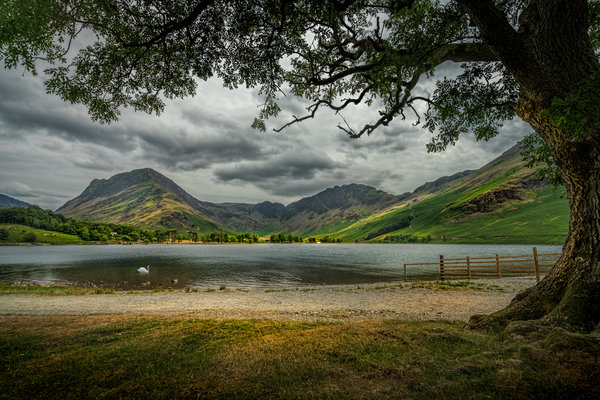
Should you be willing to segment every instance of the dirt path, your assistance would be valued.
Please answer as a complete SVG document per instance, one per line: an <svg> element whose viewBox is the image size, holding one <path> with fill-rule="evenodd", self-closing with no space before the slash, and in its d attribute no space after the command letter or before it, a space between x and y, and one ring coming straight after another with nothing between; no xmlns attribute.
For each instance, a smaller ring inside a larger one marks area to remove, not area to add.
<svg viewBox="0 0 600 400"><path fill-rule="evenodd" d="M8 295L0 296L0 315L69 315L124 314L185 315L199 317L232 318L269 318L291 320L377 318L441 319L467 321L472 314L490 313L506 306L518 291L534 283L531 279L490 281L491 286L481 281L471 284L470 288L443 288L435 284L422 289L409 284L390 284L351 286L327 286L308 288L292 288L275 290L255 289L246 291L238 290L187 293L183 292L130 294L123 293L99 295L49 297L45 296Z"/></svg>

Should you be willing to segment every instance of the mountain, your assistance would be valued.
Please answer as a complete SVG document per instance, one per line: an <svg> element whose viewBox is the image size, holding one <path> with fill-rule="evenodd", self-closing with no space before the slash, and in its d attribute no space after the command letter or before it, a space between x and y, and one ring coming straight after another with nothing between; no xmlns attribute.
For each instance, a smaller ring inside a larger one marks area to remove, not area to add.
<svg viewBox="0 0 600 400"><path fill-rule="evenodd" d="M257 204L204 202L196 199L168 178L154 170L146 168L118 174L108 179L94 179L82 193L59 208L57 212L66 216L85 220L132 224L140 226L184 230L192 229L207 232L222 230L242 232L250 231L265 235L276 232L304 234L336 231L376 212L380 212L398 202L400 198L368 186L356 184L337 186L325 190L313 196L302 199L287 206L267 201Z"/></svg>
<svg viewBox="0 0 600 400"><path fill-rule="evenodd" d="M267 235L271 233L293 233L297 235L323 234L336 231L358 221L362 218L382 211L397 203L401 198L369 186L357 184L348 184L327 189L313 196L307 197L286 206L266 201L258 204L244 204L230 203L206 205L210 216L223 225L235 231L252 231L262 235Z"/></svg>
<svg viewBox="0 0 600 400"><path fill-rule="evenodd" d="M361 220L350 226L337 232L332 236L348 241L380 240L406 242L430 237L437 241L475 243L479 242L534 243L563 243L568 230L569 208L563 188L555 189L537 180L533 169L527 168L520 155L520 147L516 145L491 162L477 170L463 172L422 185L391 209Z"/></svg>
<svg viewBox="0 0 600 400"><path fill-rule="evenodd" d="M202 232L208 232L225 229L204 213L203 203L196 199L168 178L154 170L146 168L116 175L108 179L94 179L82 193L59 208L56 212L72 218L77 218L89 221L98 221L129 224L140 226L181 230L196 229Z"/></svg>
<svg viewBox="0 0 600 400"><path fill-rule="evenodd" d="M403 199L398 196L392 195L369 186L357 184L350 184L327 189L313 196L305 198L286 206L286 217L282 228L287 232L292 232L300 234L319 234L331 233L350 225L370 215L388 209Z"/></svg>
<svg viewBox="0 0 600 400"><path fill-rule="evenodd" d="M302 236L329 236L346 241L377 241L406 242L430 240L441 242L461 242L562 243L567 232L569 213L568 203L562 189L555 190L535 179L535 170L527 168L520 155L520 147L516 145L491 162L477 170L468 170L423 184L412 192L396 196L366 185L352 184L333 187L288 205L266 201L258 204L232 203L210 203L196 199L168 178L151 169L141 169L116 175L108 179L96 179L78 196L56 211L66 216L87 220L130 224L161 229L192 230L207 232L219 230L256 233L261 236L277 233L291 233Z"/></svg>
<svg viewBox="0 0 600 400"><path fill-rule="evenodd" d="M22 207L27 208L30 204L14 198L1 194L0 195L0 209L8 208L13 207Z"/></svg>

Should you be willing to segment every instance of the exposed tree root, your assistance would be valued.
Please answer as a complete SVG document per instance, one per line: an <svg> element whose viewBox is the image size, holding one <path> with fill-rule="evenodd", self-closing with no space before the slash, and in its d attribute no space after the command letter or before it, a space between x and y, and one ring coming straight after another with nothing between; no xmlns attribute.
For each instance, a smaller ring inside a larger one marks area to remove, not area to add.
<svg viewBox="0 0 600 400"><path fill-rule="evenodd" d="M600 336L600 285L597 278L593 272L598 269L591 263L580 260L569 263L564 258L559 261L550 275L537 285L518 293L507 307L489 315L475 315L469 320L468 328L473 329L503 331L503 336L508 339L541 339L557 328L570 332L589 333Z"/></svg>

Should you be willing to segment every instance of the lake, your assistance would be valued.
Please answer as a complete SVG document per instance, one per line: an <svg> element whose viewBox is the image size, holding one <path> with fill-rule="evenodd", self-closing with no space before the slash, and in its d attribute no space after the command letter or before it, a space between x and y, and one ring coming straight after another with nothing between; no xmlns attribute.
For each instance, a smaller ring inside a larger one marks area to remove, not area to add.
<svg viewBox="0 0 600 400"><path fill-rule="evenodd" d="M108 287L122 290L164 287L181 288L186 287L217 288L223 285L236 288L262 287L267 288L329 284L358 284L404 280L403 263L436 262L441 254L448 258L506 255L530 254L532 245L447 245L425 244L257 244L253 245L129 245L49 246L0 246L0 281L11 282ZM423 267L409 267L407 271L408 280L437 279L439 271L437 266ZM538 253L561 252L561 246L538 245ZM136 268L150 265L150 274L139 274Z"/></svg>

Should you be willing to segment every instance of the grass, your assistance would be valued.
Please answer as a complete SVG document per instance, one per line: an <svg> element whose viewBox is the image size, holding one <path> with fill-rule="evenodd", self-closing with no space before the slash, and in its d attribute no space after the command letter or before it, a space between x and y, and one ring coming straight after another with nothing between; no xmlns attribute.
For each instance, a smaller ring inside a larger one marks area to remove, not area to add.
<svg viewBox="0 0 600 400"><path fill-rule="evenodd" d="M12 295L19 294L45 296L58 296L81 295L104 294L113 294L116 292L111 288L86 288L74 286L52 285L47 285L29 284L25 285L21 284L12 284L4 282L0 282L0 295Z"/></svg>
<svg viewBox="0 0 600 400"><path fill-rule="evenodd" d="M537 244L563 244L568 230L569 210L568 203L561 190L557 190L547 187L531 192L531 201L515 204L503 210L475 215L470 218L465 218L457 211L448 206L453 206L464 198L465 194L463 190L435 194L414 205L399 208L387 213L362 220L348 229L332 236L341 238L345 241L363 240L369 233L380 231L388 227L393 227L396 222L410 216L414 217L409 227L388 232L391 235L409 235L417 237L426 237L430 235L435 243L506 243ZM373 240L383 239L384 235Z"/></svg>
<svg viewBox="0 0 600 400"><path fill-rule="evenodd" d="M52 296L87 295L110 294L116 294L115 288L87 288L74 286L54 285L26 284L19 284L0 282L0 295L19 295ZM480 283L463 281L458 282L446 281L416 281L409 284L400 284L380 285L374 286L373 290L391 290L402 289L406 287L413 289L418 288L423 288L433 290L465 290L488 291L505 291L501 286ZM197 288L186 288L182 290L159 288L140 290L131 290L121 293L130 294L176 292L180 291L186 293L196 293L201 290ZM297 288L268 289L264 289L264 293L285 292L293 291L309 293L320 289L314 288ZM210 288L205 288L203 292L216 292L218 289ZM370 290L369 287L356 286L356 290ZM248 289L237 288L235 291L244 292L248 292ZM220 292L228 289L223 286L219 288ZM344 291L349 289L339 289L339 291Z"/></svg>
<svg viewBox="0 0 600 400"><path fill-rule="evenodd" d="M79 237L75 235L71 235L58 232L43 230L21 225L7 224L0 224L0 229L7 229L9 233L8 241L0 241L0 244L7 244L22 243L26 241L23 238L24 235L31 232L35 234L37 238L36 243L59 245L74 244L79 244L90 243L83 240Z"/></svg>
<svg viewBox="0 0 600 400"><path fill-rule="evenodd" d="M488 291L498 291L502 292L506 290L498 285L479 283L471 281L414 281L416 282L411 282L409 288L413 289L418 288L424 288L432 290L465 290Z"/></svg>
<svg viewBox="0 0 600 400"><path fill-rule="evenodd" d="M0 321L0 397L15 399L42 398L59 399L84 397L95 399L125 398L284 399L326 398L330 399L465 398L594 398L600 395L598 361L599 347L561 346L560 336L549 346L501 342L496 334L466 331L460 323L377 320L336 323L326 322L287 322L268 320L224 320L127 316L1 316Z"/></svg>
<svg viewBox="0 0 600 400"><path fill-rule="evenodd" d="M423 196L416 204L409 203L386 212L366 218L332 235L345 241L363 241L372 234L380 232L387 232L371 241L380 241L387 235L409 235L413 237L425 238L431 235L432 243L483 243L562 244L568 232L569 210L568 202L563 189L554 190L550 187L527 187L522 201L508 200L497 206L496 211L463 213L457 207L492 189L499 188L520 187L523 182L529 179L532 171L526 167L520 157L512 156L485 167L474 175L469 175L459 179L439 192ZM410 216L412 219L409 227L393 230L398 223Z"/></svg>

